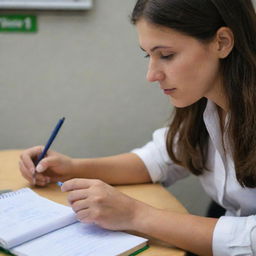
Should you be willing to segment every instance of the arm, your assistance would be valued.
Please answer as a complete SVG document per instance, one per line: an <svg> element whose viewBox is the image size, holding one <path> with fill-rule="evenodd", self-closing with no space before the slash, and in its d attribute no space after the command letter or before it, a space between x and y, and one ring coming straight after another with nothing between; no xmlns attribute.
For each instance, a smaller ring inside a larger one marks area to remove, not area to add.
<svg viewBox="0 0 256 256"><path fill-rule="evenodd" d="M73 161L75 177L86 178L99 179L109 184L119 185L124 184L128 184L145 183L152 182L146 167L143 162L136 154L131 153L127 153L114 156L101 158L89 159L74 159Z"/></svg>
<svg viewBox="0 0 256 256"><path fill-rule="evenodd" d="M185 214L177 213L166 210L161 210L153 208L151 209L150 213L146 210L140 210L139 211L135 220L134 229L140 232L151 236L166 242L177 247L197 254L198 255L209 256L213 255L212 250L212 242L213 234L217 219L211 218L202 217L189 214Z"/></svg>
<svg viewBox="0 0 256 256"><path fill-rule="evenodd" d="M214 227L217 221L216 219L207 218L184 214L176 213L169 210L161 210L134 199L122 193L111 186L99 180L85 179L73 179L64 183L62 187L62 191L68 192L68 201L76 214L76 218L82 222L87 223L94 223L104 228L114 230L131 230L146 234L183 249L191 251L203 256L212 255L212 238Z"/></svg>
<svg viewBox="0 0 256 256"><path fill-rule="evenodd" d="M167 128L156 130L153 135L153 140L140 149L133 150L134 153L128 153L109 157L90 159L74 159L50 150L47 152L47 156L41 160L37 167L34 166L33 160L42 152L43 146L38 146L27 149L21 154L20 169L23 176L32 184L42 186L59 181L65 181L74 178L89 178L100 179L111 184L128 184L154 182L163 182L168 186L176 181L190 174L189 172L183 168L172 163L168 155L165 145L165 136Z"/></svg>
<svg viewBox="0 0 256 256"><path fill-rule="evenodd" d="M256 256L256 215L242 217L238 216L224 216L218 219L210 218L178 213L152 208L150 212L145 209L143 211L143 205L137 208L134 220L134 229L138 231L155 237L168 243L203 256L211 255L218 256L239 256L243 255L250 256Z"/></svg>
<svg viewBox="0 0 256 256"><path fill-rule="evenodd" d="M38 146L36 147L30 148L24 151L21 155L19 164L22 175L32 184L42 186L59 181L65 181L70 179L79 177L88 178L100 179L112 184L128 184L152 182L146 167L141 159L136 155L132 153L123 154L110 157L90 159L74 159L50 150L47 152L47 156L35 167L33 160L42 152L43 146Z"/></svg>
<svg viewBox="0 0 256 256"><path fill-rule="evenodd" d="M87 223L94 223L108 229L115 230L131 230L146 234L183 249L205 256L209 255L220 256L239 256L243 255L252 256L256 256L256 216L240 217L223 216L219 219L201 217L188 214L182 214L167 210L158 209L139 201L125 195L111 186L99 180L85 179L75 179L65 182L61 189L68 193L68 201L75 212L78 220Z"/></svg>

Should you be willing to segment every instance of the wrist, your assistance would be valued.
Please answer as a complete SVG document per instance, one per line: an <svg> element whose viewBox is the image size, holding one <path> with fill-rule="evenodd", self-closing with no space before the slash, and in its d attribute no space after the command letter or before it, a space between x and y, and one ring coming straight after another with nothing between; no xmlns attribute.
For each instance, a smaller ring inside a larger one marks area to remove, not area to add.
<svg viewBox="0 0 256 256"><path fill-rule="evenodd" d="M90 159L84 159L72 158L72 171L74 175L74 178L91 178L89 174L90 166Z"/></svg>
<svg viewBox="0 0 256 256"><path fill-rule="evenodd" d="M142 233L148 233L148 230L154 221L154 217L152 216L155 216L154 212L159 210L155 208L140 201L137 201L136 199L136 206L134 206L134 210L132 222L132 230Z"/></svg>
<svg viewBox="0 0 256 256"><path fill-rule="evenodd" d="M81 167L81 163L80 159L72 158L71 159L71 171L73 178L77 178L81 177L81 172L82 174Z"/></svg>

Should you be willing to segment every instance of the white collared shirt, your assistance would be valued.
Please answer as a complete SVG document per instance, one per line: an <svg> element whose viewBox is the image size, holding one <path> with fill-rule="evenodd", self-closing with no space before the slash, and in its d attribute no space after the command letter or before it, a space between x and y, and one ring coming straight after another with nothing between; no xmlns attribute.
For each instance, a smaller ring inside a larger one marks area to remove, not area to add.
<svg viewBox="0 0 256 256"><path fill-rule="evenodd" d="M211 171L205 171L203 175L199 176L200 181L206 193L215 201L227 210L226 215L220 218L217 223L214 230L213 237L212 248L214 256L256 256L256 188L243 188L238 182L236 178L233 159L232 158L226 133L224 134L222 143L222 136L219 117L216 105L212 102L209 99L203 117L209 136L208 153L206 163L206 168ZM185 169L173 163L168 154L166 148L166 134L169 128L162 128L154 132L152 141L141 148L131 151L136 154L142 159L146 166L153 182L161 182L165 185L168 186L185 177L191 173ZM225 147L224 151L223 142Z"/></svg>

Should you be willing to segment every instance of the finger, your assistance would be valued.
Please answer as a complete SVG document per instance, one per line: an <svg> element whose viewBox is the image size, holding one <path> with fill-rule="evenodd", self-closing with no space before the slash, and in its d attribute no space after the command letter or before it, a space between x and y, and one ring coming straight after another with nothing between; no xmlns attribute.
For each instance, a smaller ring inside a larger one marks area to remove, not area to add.
<svg viewBox="0 0 256 256"><path fill-rule="evenodd" d="M44 187L48 184L44 181L36 181L35 185L37 186Z"/></svg>
<svg viewBox="0 0 256 256"><path fill-rule="evenodd" d="M33 173L35 169L35 166L33 160L34 159L42 152L43 147L41 146L37 146L26 150L20 155L20 158L24 165L26 169Z"/></svg>
<svg viewBox="0 0 256 256"><path fill-rule="evenodd" d="M33 178L33 174L26 169L23 163L23 162L20 161L19 164L19 166L22 176L26 179L32 184L34 184Z"/></svg>
<svg viewBox="0 0 256 256"><path fill-rule="evenodd" d="M84 189L80 189L82 190L76 190L69 192L69 195L68 193L67 199L69 202L71 204L76 201L79 200L86 199L87 197L86 190Z"/></svg>
<svg viewBox="0 0 256 256"><path fill-rule="evenodd" d="M48 185L50 183L46 180L36 180L35 183L35 185L39 186L43 186L43 187Z"/></svg>
<svg viewBox="0 0 256 256"><path fill-rule="evenodd" d="M88 209L89 205L88 207L87 200L80 200L73 202L71 205L71 206L73 210L73 211L77 213L79 211L86 209Z"/></svg>
<svg viewBox="0 0 256 256"><path fill-rule="evenodd" d="M63 178L64 177L58 176L59 177L53 176L49 174L50 175L46 177L49 177L50 181L50 183L64 182L62 181L64 181Z"/></svg>
<svg viewBox="0 0 256 256"><path fill-rule="evenodd" d="M61 188L62 192L72 191L73 190L83 189L87 189L93 185L95 184L102 183L104 183L103 182L99 180L87 179L79 179L75 178L77 179L72 179L65 182L64 183Z"/></svg>
<svg viewBox="0 0 256 256"><path fill-rule="evenodd" d="M51 179L50 181L50 177L46 176L45 176L41 174L36 173L35 178L34 176L35 182L35 184L38 185L44 186L50 183Z"/></svg>
<svg viewBox="0 0 256 256"><path fill-rule="evenodd" d="M55 166L57 163L58 165L59 157L55 156L48 156L44 158L38 163L38 165L36 167L36 171L39 173L41 173L45 171L49 168Z"/></svg>
<svg viewBox="0 0 256 256"><path fill-rule="evenodd" d="M82 210L77 212L76 215L77 220L81 221L79 222L88 223L92 223L93 221L92 219L91 221L90 214L90 210L88 209L84 209Z"/></svg>

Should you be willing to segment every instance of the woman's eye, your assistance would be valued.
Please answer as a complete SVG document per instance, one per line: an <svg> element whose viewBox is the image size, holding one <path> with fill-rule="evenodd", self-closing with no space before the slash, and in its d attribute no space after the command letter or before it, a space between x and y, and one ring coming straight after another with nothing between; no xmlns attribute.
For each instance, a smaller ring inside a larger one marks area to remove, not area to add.
<svg viewBox="0 0 256 256"><path fill-rule="evenodd" d="M168 55L163 55L162 54L161 59L171 59L174 55L175 54L170 54Z"/></svg>
<svg viewBox="0 0 256 256"><path fill-rule="evenodd" d="M165 59L166 60L170 59L175 55L173 54L170 54L166 55L159 55L160 59ZM150 56L151 55L147 54L143 57L145 58L149 58Z"/></svg>

